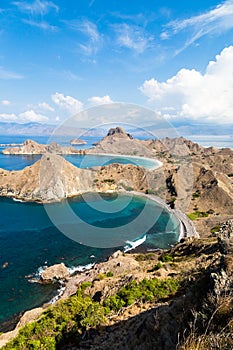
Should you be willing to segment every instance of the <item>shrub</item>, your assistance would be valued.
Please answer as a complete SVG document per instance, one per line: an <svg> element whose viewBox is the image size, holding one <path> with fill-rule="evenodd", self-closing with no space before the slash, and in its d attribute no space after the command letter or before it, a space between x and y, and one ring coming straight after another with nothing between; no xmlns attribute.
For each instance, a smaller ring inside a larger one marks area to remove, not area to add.
<svg viewBox="0 0 233 350"><path fill-rule="evenodd" d="M198 218L208 217L208 213L207 212L199 211L198 210L192 213L188 214L188 217L192 220L196 220Z"/></svg>
<svg viewBox="0 0 233 350"><path fill-rule="evenodd" d="M155 259L155 255L152 253L148 253L146 254L138 254L135 258L136 261L142 261L153 260Z"/></svg>
<svg viewBox="0 0 233 350"><path fill-rule="evenodd" d="M108 179L110 178L102 180L106 183L115 183L115 180L113 179Z"/></svg>
<svg viewBox="0 0 233 350"><path fill-rule="evenodd" d="M152 279L144 279L140 282L133 281L119 290L114 296L110 297L105 300L103 305L111 310L116 311L120 310L124 306L128 306L139 300L144 301L157 301L166 298L170 295L172 295L178 290L179 286L179 282L170 278L164 280L160 280L156 278Z"/></svg>
<svg viewBox="0 0 233 350"><path fill-rule="evenodd" d="M110 271L106 273L106 276L109 277L113 277L114 275L115 274L111 271Z"/></svg>
<svg viewBox="0 0 233 350"><path fill-rule="evenodd" d="M172 262L173 261L173 257L169 254L164 254L166 255L161 255L159 258L159 260L165 263Z"/></svg>
<svg viewBox="0 0 233 350"><path fill-rule="evenodd" d="M100 280L102 280L106 278L106 275L103 273L99 273L97 278Z"/></svg>
<svg viewBox="0 0 233 350"><path fill-rule="evenodd" d="M218 226L213 226L215 227L211 228L211 233L214 233L219 232L219 231L221 227L220 225L216 225Z"/></svg>

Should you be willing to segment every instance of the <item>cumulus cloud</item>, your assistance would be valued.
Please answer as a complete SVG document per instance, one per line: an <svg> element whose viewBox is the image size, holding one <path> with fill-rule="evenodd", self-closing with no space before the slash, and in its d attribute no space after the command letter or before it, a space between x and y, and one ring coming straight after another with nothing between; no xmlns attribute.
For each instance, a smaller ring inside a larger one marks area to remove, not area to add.
<svg viewBox="0 0 233 350"><path fill-rule="evenodd" d="M17 120L17 116L15 114L11 113L12 114L8 113L1 113L0 115L0 119L6 121L12 121Z"/></svg>
<svg viewBox="0 0 233 350"><path fill-rule="evenodd" d="M64 94L56 92L56 93L51 96L53 102L57 105L62 109L66 110L71 113L74 114L78 112L82 109L83 105L84 104L80 101L70 96L65 96Z"/></svg>
<svg viewBox="0 0 233 350"><path fill-rule="evenodd" d="M12 103L8 100L2 100L1 103L3 106L8 106Z"/></svg>
<svg viewBox="0 0 233 350"><path fill-rule="evenodd" d="M105 104L113 103L113 102L110 97L109 95L106 95L101 97L99 96L94 96L88 99L88 101L92 106L96 105L100 105Z"/></svg>
<svg viewBox="0 0 233 350"><path fill-rule="evenodd" d="M177 117L181 118L188 117L194 119L199 119L220 122L233 122L233 59L233 45L222 50L220 54L216 56L215 60L208 63L204 75L194 69L182 69L174 76L164 82L160 82L153 78L145 81L139 89L147 97L149 102L160 112L167 117Z"/></svg>
<svg viewBox="0 0 233 350"><path fill-rule="evenodd" d="M19 114L19 116L22 120L26 121L37 122L46 122L48 121L48 117L41 114L36 113L34 110L29 110Z"/></svg>
<svg viewBox="0 0 233 350"><path fill-rule="evenodd" d="M45 102L41 102L43 103L39 103L38 106L40 109L47 111L54 112L54 108L52 107L47 103Z"/></svg>

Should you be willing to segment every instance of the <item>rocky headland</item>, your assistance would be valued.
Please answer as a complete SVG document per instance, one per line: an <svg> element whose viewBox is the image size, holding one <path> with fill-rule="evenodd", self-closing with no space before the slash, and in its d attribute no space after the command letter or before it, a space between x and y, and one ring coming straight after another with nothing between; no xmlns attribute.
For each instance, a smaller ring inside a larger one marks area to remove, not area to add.
<svg viewBox="0 0 233 350"><path fill-rule="evenodd" d="M46 153L50 153L63 155L74 154L83 154L83 151L70 147L62 146L55 142L53 142L49 144L40 144L32 140L26 140L22 145L15 147L7 148L2 151L3 154L10 155L41 155Z"/></svg>

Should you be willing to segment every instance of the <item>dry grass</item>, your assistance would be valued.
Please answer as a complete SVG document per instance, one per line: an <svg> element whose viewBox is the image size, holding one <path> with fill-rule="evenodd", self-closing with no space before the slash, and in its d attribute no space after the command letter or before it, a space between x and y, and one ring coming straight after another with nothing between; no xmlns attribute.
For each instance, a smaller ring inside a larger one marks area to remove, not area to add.
<svg viewBox="0 0 233 350"><path fill-rule="evenodd" d="M207 299L203 310L199 311L192 311L193 319L190 325L190 330L186 329L183 335L183 340L177 344L177 350L228 350L233 349L233 292L226 291L221 295L217 296L209 295Z"/></svg>

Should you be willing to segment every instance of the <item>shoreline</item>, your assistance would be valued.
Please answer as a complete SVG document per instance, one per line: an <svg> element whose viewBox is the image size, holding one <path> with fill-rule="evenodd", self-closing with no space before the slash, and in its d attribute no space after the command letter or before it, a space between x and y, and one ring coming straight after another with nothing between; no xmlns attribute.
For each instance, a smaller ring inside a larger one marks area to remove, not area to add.
<svg viewBox="0 0 233 350"><path fill-rule="evenodd" d="M137 156L124 154L120 154L102 153L88 153L85 155L94 155L105 156L120 157L138 159L138 158L148 160L146 161L150 161L157 162L159 164L154 166L155 167L147 168L146 168L140 165L135 164L131 164L135 166L140 166L150 171L153 170L160 168L162 165L163 167L163 162L157 159L147 157Z"/></svg>
<svg viewBox="0 0 233 350"><path fill-rule="evenodd" d="M103 264L107 264L117 252L117 251L110 255L107 260L103 262L95 263L92 267L81 272L78 271L72 275L68 279L63 286L61 294L61 289L57 296L53 297L50 301L43 304L39 307L24 312L22 316L20 317L18 322L15 322L15 328L0 335L0 348L6 344L10 340L17 336L19 329L26 324L32 322L37 318L50 306L56 304L59 300L63 300L76 293L77 286L83 282L89 281L96 277L100 271ZM184 213L179 210L175 209L171 209L161 198L155 195L142 193L134 191L129 192L124 192L124 194L132 195L146 198L155 202L159 204L175 216L179 223L179 233L178 242L182 239L188 237L199 237L194 225L188 217ZM131 252L136 248L132 248L127 252L124 253L128 255L133 253ZM139 254L140 246L136 246L137 250L136 254Z"/></svg>

